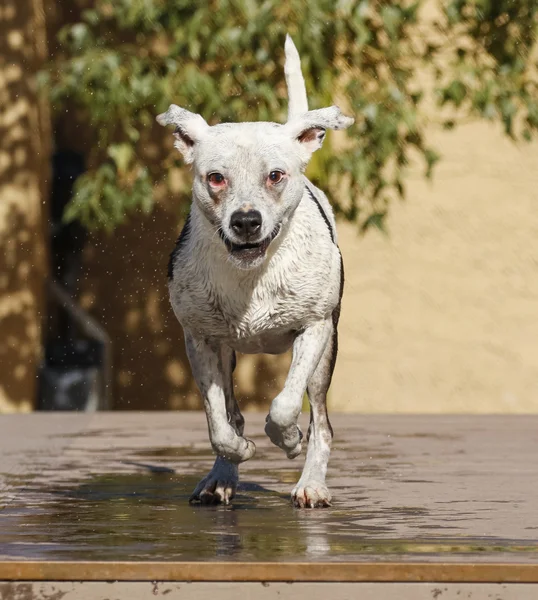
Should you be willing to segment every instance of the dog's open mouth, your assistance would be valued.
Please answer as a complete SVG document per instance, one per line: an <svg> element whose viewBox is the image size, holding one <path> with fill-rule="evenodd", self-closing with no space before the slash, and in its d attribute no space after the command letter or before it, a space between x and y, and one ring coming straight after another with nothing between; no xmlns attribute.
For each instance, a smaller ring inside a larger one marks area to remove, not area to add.
<svg viewBox="0 0 538 600"><path fill-rule="evenodd" d="M241 244L234 243L226 236L222 229L219 230L220 237L224 242L231 255L246 261L251 261L263 256L270 244L276 237L280 231L280 223L273 230L269 236L258 242Z"/></svg>

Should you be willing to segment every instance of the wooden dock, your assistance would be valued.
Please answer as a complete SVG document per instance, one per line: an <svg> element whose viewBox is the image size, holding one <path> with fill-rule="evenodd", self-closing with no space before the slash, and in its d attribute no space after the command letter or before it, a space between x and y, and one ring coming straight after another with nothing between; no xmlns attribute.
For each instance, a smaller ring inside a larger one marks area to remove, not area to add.
<svg viewBox="0 0 538 600"><path fill-rule="evenodd" d="M0 600L139 598L158 597L200 599L216 596L222 600L246 593L255 598L316 598L376 600L471 599L528 600L538 598L538 417L492 416L381 416L335 415L332 419L335 435L328 482L334 498L333 508L322 510L296 510L289 504L289 493L300 474L303 457L290 461L263 434L264 415L246 413L246 434L258 445L255 458L241 466L241 485L231 507L190 506L187 500L197 480L209 470L213 461L202 413L41 413L0 417Z"/></svg>

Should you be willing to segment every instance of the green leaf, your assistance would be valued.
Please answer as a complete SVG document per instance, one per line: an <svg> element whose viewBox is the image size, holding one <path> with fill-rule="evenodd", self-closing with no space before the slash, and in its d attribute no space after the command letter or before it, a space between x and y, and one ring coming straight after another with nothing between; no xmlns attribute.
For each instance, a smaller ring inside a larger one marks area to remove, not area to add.
<svg viewBox="0 0 538 600"><path fill-rule="evenodd" d="M125 173L128 169L129 164L132 159L134 154L132 146L128 144L124 143L125 144L116 144L109 146L107 152L109 156L113 159L116 165L117 169L119 173Z"/></svg>
<svg viewBox="0 0 538 600"><path fill-rule="evenodd" d="M377 212L370 215L361 226L361 232L364 233L371 228L375 228L387 236L386 224L385 223L387 214L385 210L382 212Z"/></svg>
<svg viewBox="0 0 538 600"><path fill-rule="evenodd" d="M436 163L440 160L441 156L435 151L431 149L425 149L424 154L426 161L427 166L425 176L429 179L431 179L434 167Z"/></svg>
<svg viewBox="0 0 538 600"><path fill-rule="evenodd" d="M467 94L467 90L465 86L462 82L458 80L453 80L443 91L443 96L442 94L443 103L453 102L457 108L461 105Z"/></svg>

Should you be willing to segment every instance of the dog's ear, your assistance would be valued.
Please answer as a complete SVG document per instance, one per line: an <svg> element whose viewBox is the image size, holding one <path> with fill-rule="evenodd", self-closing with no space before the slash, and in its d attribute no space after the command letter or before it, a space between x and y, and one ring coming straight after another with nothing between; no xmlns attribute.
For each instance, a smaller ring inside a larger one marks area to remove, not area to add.
<svg viewBox="0 0 538 600"><path fill-rule="evenodd" d="M172 104L166 112L161 114L156 117L157 122L161 125L174 125L176 128L174 134L176 141L174 145L182 154L186 163L192 163L194 146L202 138L209 128L209 126L203 118L199 115L188 111L176 105Z"/></svg>
<svg viewBox="0 0 538 600"><path fill-rule="evenodd" d="M353 118L345 116L337 106L330 106L332 107L309 111L300 116L293 119L283 126L288 129L291 136L299 142L309 157L315 151L321 147L325 136L326 129L338 130L347 128L353 124L354 120Z"/></svg>

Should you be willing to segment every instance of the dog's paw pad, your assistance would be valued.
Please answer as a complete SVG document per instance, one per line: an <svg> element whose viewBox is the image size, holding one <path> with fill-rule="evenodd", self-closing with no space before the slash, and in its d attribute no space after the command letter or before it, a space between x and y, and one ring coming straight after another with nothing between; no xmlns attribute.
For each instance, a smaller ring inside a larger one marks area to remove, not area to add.
<svg viewBox="0 0 538 600"><path fill-rule="evenodd" d="M293 459L300 455L302 451L302 444L300 441L293 449L289 450L290 449L284 449L286 450L286 454L288 459Z"/></svg>
<svg viewBox="0 0 538 600"><path fill-rule="evenodd" d="M302 450L302 441L303 435L300 429L297 425L293 425L287 428L282 428L277 425L267 416L265 428L265 432L272 442L274 444L286 452L288 458L292 459L298 456Z"/></svg>
<svg viewBox="0 0 538 600"><path fill-rule="evenodd" d="M313 482L302 486L298 486L292 491L291 498L292 504L297 508L326 508L331 506L331 495L326 485L322 483Z"/></svg>
<svg viewBox="0 0 538 600"><path fill-rule="evenodd" d="M245 438L246 442L246 449L242 456L243 460L243 462L250 459L255 455L256 451L256 447L253 441L249 439Z"/></svg>

